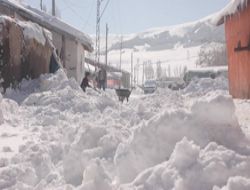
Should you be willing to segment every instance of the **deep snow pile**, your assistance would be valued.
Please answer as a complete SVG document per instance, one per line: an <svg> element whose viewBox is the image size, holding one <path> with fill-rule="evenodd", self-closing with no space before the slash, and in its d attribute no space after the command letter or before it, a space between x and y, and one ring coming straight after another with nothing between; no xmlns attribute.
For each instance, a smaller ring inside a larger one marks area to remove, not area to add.
<svg viewBox="0 0 250 190"><path fill-rule="evenodd" d="M217 78L216 79L216 80L209 78L196 79L192 80L188 86L183 90L184 94L187 94L193 96L199 96L204 95L210 92L217 91L223 91L227 93L228 95L228 88L229 90L228 83L228 79L222 76Z"/></svg>
<svg viewBox="0 0 250 190"><path fill-rule="evenodd" d="M201 98L201 99L194 103L190 111L180 110L171 110L173 111L166 110L158 114L152 119L147 122L141 124L134 132L133 137L129 142L119 145L115 159L116 166L118 170L119 179L123 182L128 182L134 179L136 175L145 169L153 166L159 163L169 159L172 152L176 144L184 137L194 140L202 148L214 141L231 149L245 151L243 146L241 146L242 140L244 136L240 129L240 128L234 115L235 108L231 98L213 94ZM130 170L125 170L128 165L130 166ZM225 136L225 132L227 132L227 136Z"/></svg>
<svg viewBox="0 0 250 190"><path fill-rule="evenodd" d="M245 190L249 187L250 177L249 171L250 167L249 157L243 156L215 143L211 142L203 149L192 141L190 141L186 138L184 138L176 144L175 148L168 161L162 163L146 170L139 175L130 185L124 185L121 189L142 189L164 189L187 190L198 190L202 189L207 190L215 190L219 189L218 186L222 186L228 182L230 184L232 180L231 176L235 176L241 180L234 181L234 186L227 189L228 190ZM245 176L246 177L239 177L237 176Z"/></svg>
<svg viewBox="0 0 250 190"><path fill-rule="evenodd" d="M136 94L131 96L130 102L122 105L118 102L114 92L110 90L101 93L88 89L87 94L83 93L76 81L67 78L63 71L59 71L56 75L44 75L34 81L24 81L20 86L20 90L14 91L9 89L2 101L0 109L4 110L3 117L4 123L0 124L0 189L38 190L42 189L93 190L133 189L152 190L172 189L179 190L237 190L244 190L248 188L250 179L250 153L249 142L242 131L235 116L235 107L232 98L219 92L213 92L213 88L195 96L187 96L181 92L173 92L169 90L161 89L156 94L147 96ZM1 143L7 143L14 138L15 143L9 144L1 148Z"/></svg>
<svg viewBox="0 0 250 190"><path fill-rule="evenodd" d="M236 100L238 99L234 100L236 107L236 113L238 118L240 122L241 127L245 134L250 138L250 108L249 110L250 106L250 100Z"/></svg>

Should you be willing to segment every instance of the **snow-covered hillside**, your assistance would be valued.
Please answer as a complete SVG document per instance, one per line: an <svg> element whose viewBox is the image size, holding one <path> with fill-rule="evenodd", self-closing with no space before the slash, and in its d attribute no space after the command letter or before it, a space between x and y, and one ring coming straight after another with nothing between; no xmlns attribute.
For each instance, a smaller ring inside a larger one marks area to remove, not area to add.
<svg viewBox="0 0 250 190"><path fill-rule="evenodd" d="M54 75L44 75L36 80L23 82L18 90L9 89L4 96L0 96L0 189L9 190L137 190L171 190L250 190L250 144L248 134L250 126L249 118L250 110L250 101L234 101L228 94L227 80L225 78L196 80L191 82L190 86L184 91L175 92L167 89L159 89L155 94L146 96L138 90L134 91L130 98L130 102L121 105L113 91L98 93L90 89L84 94L74 79L68 79L62 70Z"/></svg>
<svg viewBox="0 0 250 190"><path fill-rule="evenodd" d="M133 59L134 65L140 65L135 69L139 69L139 79L142 79L142 66L143 62L150 62L154 64L159 61L162 63L162 66L165 70L171 67L171 74L178 68L183 67L192 68L196 67L196 63L201 46L206 45L211 46L211 47L224 45L225 41L224 26L222 25L217 27L211 24L212 15L208 17L197 21L174 26L150 29L144 32L140 32L140 33L123 35L122 39L122 69L131 71L130 65L131 61L131 53L133 53ZM121 37L120 35L110 35L109 42L109 64L119 67L120 59ZM104 38L102 38L102 45L103 53L105 43ZM104 61L104 55L101 60Z"/></svg>
<svg viewBox="0 0 250 190"><path fill-rule="evenodd" d="M211 42L223 43L225 42L224 31L224 26L216 27L210 23L210 17L194 22L187 23L179 25L160 28L156 28L147 30L147 31L136 34L125 35L123 41L122 45L124 49L133 49L137 52L139 47L145 47L149 51L157 51L169 49L172 49L178 45L186 48L189 47L199 46L205 43L213 43ZM121 45L121 38L117 38L111 37L111 45L109 49L111 51L120 49Z"/></svg>

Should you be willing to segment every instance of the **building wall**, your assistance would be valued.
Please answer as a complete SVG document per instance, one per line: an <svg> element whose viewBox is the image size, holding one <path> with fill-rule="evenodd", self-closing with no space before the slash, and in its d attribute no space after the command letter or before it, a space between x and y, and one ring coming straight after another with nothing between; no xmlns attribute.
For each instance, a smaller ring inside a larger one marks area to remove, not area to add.
<svg viewBox="0 0 250 190"><path fill-rule="evenodd" d="M55 47L58 51L59 55L61 54L62 46L62 35L58 34L59 33L52 32L53 43Z"/></svg>
<svg viewBox="0 0 250 190"><path fill-rule="evenodd" d="M120 84L121 86L121 81L116 79L109 78L108 80L107 78L107 88L116 89L114 88L119 88Z"/></svg>
<svg viewBox="0 0 250 190"><path fill-rule="evenodd" d="M76 79L80 83L84 75L85 71L84 67L85 61L85 51L83 46L79 43L61 34L51 31L52 33L53 43L56 48L61 59L63 65L67 73L68 77L72 77ZM48 67L52 49L47 47L50 44L46 44L46 46L47 50L40 46L36 42L32 41L25 43L25 47L19 48L22 43L13 36L8 43L8 45L12 45L12 41L18 45L13 45L13 47L17 46L16 50L12 48L8 49L8 51L17 51L23 49L22 52L26 48L25 53L26 57L25 60L25 64L21 64L15 62L16 66L15 72L23 72L18 68L22 65L22 69L26 68L26 71L29 67L29 76L34 77L38 77L40 73L44 73L48 72L49 65ZM21 20L25 20L13 11L3 6L0 6L0 13L4 15L8 15L8 16L17 18ZM6 56L10 58L7 59L15 59L21 53L15 53L9 52L13 57L10 56L5 53ZM31 64L29 60L36 60L36 65ZM14 76L20 76L20 74L14 74ZM44 64L40 64L41 61ZM12 80L14 79L9 79ZM20 80L22 79L17 79Z"/></svg>
<svg viewBox="0 0 250 190"><path fill-rule="evenodd" d="M80 84L85 74L85 51L83 46L79 43L78 44L78 50L77 54L78 52L77 59L78 59L77 62L77 77L76 79L78 82Z"/></svg>
<svg viewBox="0 0 250 190"><path fill-rule="evenodd" d="M65 68L67 72L67 76L70 78L74 78L77 79L77 73L78 55L78 46L77 42L74 41L66 38L65 41Z"/></svg>
<svg viewBox="0 0 250 190"><path fill-rule="evenodd" d="M123 73L122 75L121 82L123 87L126 88L130 88L130 74L128 73Z"/></svg>
<svg viewBox="0 0 250 190"><path fill-rule="evenodd" d="M22 76L22 67L21 62L22 62L21 58L22 50L22 40L23 40L21 28L14 24L9 22L4 23L4 22L0 24L2 29L0 33L2 51L0 71L0 77L5 80L2 81L4 81L2 85L2 86L5 90L7 88L11 85L15 85L16 81L20 81Z"/></svg>
<svg viewBox="0 0 250 190"><path fill-rule="evenodd" d="M44 46L43 44L39 44L36 40L32 39L24 39L23 29L15 22L6 20L0 24L2 29L0 33L0 37L1 41L0 45L2 50L0 57L0 71L1 75L0 77L4 79L4 81L2 85L4 89L8 88L9 86L14 85L21 81L24 78L37 78L41 74L49 72L49 66L50 58L52 51L47 42Z"/></svg>
<svg viewBox="0 0 250 190"><path fill-rule="evenodd" d="M229 68L229 78L230 94L235 98L250 99L250 50L239 51L235 51L235 47L236 48L240 42L242 47L247 47L250 43L250 24L249 20L250 16L250 4L248 4L247 8L242 11L241 12L229 17L227 17L225 26L228 56Z"/></svg>

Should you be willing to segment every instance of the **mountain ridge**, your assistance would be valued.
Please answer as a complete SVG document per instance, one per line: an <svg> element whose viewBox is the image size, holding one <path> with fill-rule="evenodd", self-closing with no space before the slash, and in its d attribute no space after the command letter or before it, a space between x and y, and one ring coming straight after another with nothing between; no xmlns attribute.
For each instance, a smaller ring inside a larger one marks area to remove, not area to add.
<svg viewBox="0 0 250 190"><path fill-rule="evenodd" d="M212 17L207 17L200 20L172 26L160 27L148 29L142 32L124 35L122 45L124 49L132 49L136 50L138 46L139 48L144 46L146 50L152 51L156 51L168 49L172 49L178 44L184 47L194 47L206 43L210 43L214 42L219 43L225 43L224 25L218 26L214 26L210 21ZM114 35L111 35L111 44L108 51L116 50L120 49L121 45L121 35L117 35L115 38Z"/></svg>

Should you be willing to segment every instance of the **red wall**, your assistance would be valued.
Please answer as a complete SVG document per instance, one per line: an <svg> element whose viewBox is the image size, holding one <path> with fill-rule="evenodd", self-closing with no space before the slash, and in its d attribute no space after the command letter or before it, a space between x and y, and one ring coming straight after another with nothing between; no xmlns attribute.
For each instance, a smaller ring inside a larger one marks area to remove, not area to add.
<svg viewBox="0 0 250 190"><path fill-rule="evenodd" d="M107 82L107 87L110 88L117 88L121 85L119 80L112 79L108 79Z"/></svg>
<svg viewBox="0 0 250 190"><path fill-rule="evenodd" d="M248 4L248 7L242 11L232 16L227 17L225 26L226 32L226 37L228 54L229 68L229 76L230 94L235 98L250 99L250 51L244 50L245 51L235 52L235 48L238 46L238 42L241 41L241 46L243 47L247 46L250 42L250 4Z"/></svg>

